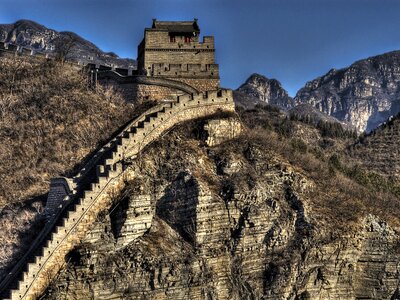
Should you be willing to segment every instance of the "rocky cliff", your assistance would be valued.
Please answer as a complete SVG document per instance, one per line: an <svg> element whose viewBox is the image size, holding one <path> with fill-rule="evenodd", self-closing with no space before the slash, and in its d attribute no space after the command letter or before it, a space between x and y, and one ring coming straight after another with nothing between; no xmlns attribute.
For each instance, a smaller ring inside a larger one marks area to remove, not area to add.
<svg viewBox="0 0 400 300"><path fill-rule="evenodd" d="M346 68L338 70L332 69L328 73L309 82L303 88L299 90L295 98L296 103L308 103L314 106L326 114L333 116L342 121L348 122L355 126L359 132L365 131L369 132L385 121L391 116L396 115L400 110L400 51L392 52L358 61Z"/></svg>
<svg viewBox="0 0 400 300"><path fill-rule="evenodd" d="M399 263L399 236L391 225L383 220L384 215L375 210L372 198L361 196L360 187L332 174L309 155L291 151L290 161L286 157L289 149L279 143L275 134L264 132L268 142L262 141L259 127L254 135L248 131L242 136L211 148L207 147L202 140L201 128L210 126L207 120L184 124L151 146L132 166L140 175L128 183L127 187L115 200L114 207L100 215L81 245L68 255L63 270L44 295L44 299L81 299L85 298L108 299L336 299L387 299L396 296L399 280L397 270ZM246 123L255 116L253 112L241 116ZM386 215L386 220L394 220L392 216Z"/></svg>
<svg viewBox="0 0 400 300"><path fill-rule="evenodd" d="M277 106L286 110L293 106L293 100L288 94L279 81L275 79L269 79L262 75L256 74L252 74L237 90L258 100L268 104Z"/></svg>
<svg viewBox="0 0 400 300"><path fill-rule="evenodd" d="M70 32L60 32L48 28L33 21L27 20L20 20L12 24L0 24L0 42L5 42L14 44L45 53L55 53L57 50L57 45L66 41L73 41L73 46L68 54L68 59L88 63L93 63L107 65L113 64L117 67L126 68L130 67L132 68L136 67L136 61L132 59L125 59L119 58L116 54L103 52L97 46L74 33Z"/></svg>
<svg viewBox="0 0 400 300"><path fill-rule="evenodd" d="M60 263L64 265L40 299L365 299L398 299L400 280L399 193L392 189L377 189L360 178L360 173L352 173L339 166L338 156L360 159L364 172L379 170L382 174L399 171L398 150L399 124L398 117L354 145L356 139L351 136L339 136L322 131L312 123L289 118L287 113L269 105L257 106L248 109L238 109L233 116L220 114L187 122L164 134L133 159L125 161L135 174L124 182L124 189L112 195L113 207L100 213L81 242ZM49 178L72 173L98 147L142 107L127 105L114 90L87 90L84 78L71 66L60 67L52 61L30 62L23 58L11 59L1 59L0 78L0 136L1 140L0 163L1 192L0 221L0 277L4 277L25 251L45 222L42 199L46 196ZM296 111L300 115L312 115L323 120L335 120L301 105ZM264 95L275 95L276 105L282 92L264 90ZM21 199L31 199L23 204L5 205ZM252 98L258 97L257 87Z"/></svg>

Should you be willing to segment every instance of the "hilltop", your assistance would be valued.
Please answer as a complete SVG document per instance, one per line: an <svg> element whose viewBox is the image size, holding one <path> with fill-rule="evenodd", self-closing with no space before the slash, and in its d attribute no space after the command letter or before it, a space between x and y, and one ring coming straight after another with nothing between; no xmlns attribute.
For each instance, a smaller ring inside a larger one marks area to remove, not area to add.
<svg viewBox="0 0 400 300"><path fill-rule="evenodd" d="M20 20L11 24L0 24L0 42L10 43L40 52L45 53L55 53L57 50L57 45L64 42L73 41L74 45L68 55L68 60L85 63L92 63L104 65L114 65L121 68L136 68L136 62L134 59L120 58L114 53L109 52L104 52L91 42L72 32L63 31L59 32L49 28L30 20Z"/></svg>
<svg viewBox="0 0 400 300"><path fill-rule="evenodd" d="M173 22L154 20L142 43L143 51L157 52L149 62L142 56L138 64L157 72L149 75L122 77L110 70L104 71L96 85L88 85L88 70L74 64L64 64L56 60L25 56L0 57L0 230L0 297L54 299L139 299L327 299L397 299L399 292L400 235L400 191L397 180L399 121L398 116L369 134L358 137L351 126L323 113L317 106L306 104L296 106L278 81L255 74L237 91L219 89L219 68L214 59L214 38L209 36L204 43L196 39L196 46L205 48L196 55L190 41L199 29L198 20ZM209 69L191 60L201 52L213 67ZM40 25L22 22L21 31L44 31ZM163 51L153 51L153 36L163 36ZM177 51L190 68L182 68L174 61ZM166 68L157 59L164 59Z"/></svg>

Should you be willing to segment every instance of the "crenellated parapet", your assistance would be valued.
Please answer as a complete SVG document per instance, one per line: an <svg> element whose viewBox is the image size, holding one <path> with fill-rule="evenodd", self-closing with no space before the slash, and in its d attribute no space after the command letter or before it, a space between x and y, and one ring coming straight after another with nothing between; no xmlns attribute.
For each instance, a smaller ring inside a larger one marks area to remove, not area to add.
<svg viewBox="0 0 400 300"><path fill-rule="evenodd" d="M200 78L204 79L213 78L219 79L219 69L218 64L169 64L161 63L159 64L153 64L150 75L156 77L167 77L174 78L172 77L185 78Z"/></svg>
<svg viewBox="0 0 400 300"><path fill-rule="evenodd" d="M197 19L190 21L179 21L175 22L167 21L158 21L154 19L151 28L146 28L144 32L144 37L138 48L138 73L154 77L163 77L173 79L190 79L190 82L197 90L202 91L219 88L219 71L218 66L215 61L215 45L213 36L204 36L202 42L200 38L200 29L198 25ZM204 81L209 79L209 83ZM202 88L206 86L209 88Z"/></svg>
<svg viewBox="0 0 400 300"><path fill-rule="evenodd" d="M36 58L40 59L43 58L54 58L54 54L38 52L32 49L17 45L3 42L0 42L0 56L9 56L7 57L22 56Z"/></svg>
<svg viewBox="0 0 400 300"><path fill-rule="evenodd" d="M99 213L110 208L114 195L122 190L127 179L135 177L134 171L129 168L129 160L133 159L149 145L176 125L183 122L212 115L221 112L234 112L234 104L231 90L219 90L206 93L196 93L178 97L172 102L160 103L137 118L133 120L91 158L76 176L71 179L64 178L52 181L47 210L52 210L53 216L32 245L30 249L0 284L0 294L6 299L37 299L63 265L65 255L81 242L90 228Z"/></svg>

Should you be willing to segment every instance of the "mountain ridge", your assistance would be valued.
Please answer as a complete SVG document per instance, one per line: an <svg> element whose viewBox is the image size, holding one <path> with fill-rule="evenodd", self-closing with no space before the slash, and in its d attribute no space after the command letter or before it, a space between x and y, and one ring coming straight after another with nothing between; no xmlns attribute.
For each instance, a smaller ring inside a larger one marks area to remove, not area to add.
<svg viewBox="0 0 400 300"><path fill-rule="evenodd" d="M31 20L22 19L13 23L7 24L0 24L0 42L10 43L40 52L45 53L50 53L54 54L56 51L57 43L61 43L64 39L69 40L73 40L74 46L68 55L69 60L85 63L93 63L103 65L113 65L120 68L136 68L136 61L133 59L118 57L115 53L101 51L96 45L77 34L70 31L57 31Z"/></svg>
<svg viewBox="0 0 400 300"><path fill-rule="evenodd" d="M359 132L369 132L377 127L384 122L390 117L397 114L400 110L400 51L397 50L359 60L347 67L336 70L332 69L325 74L307 82L304 87L299 90L294 98L295 104L304 103L308 103L316 107L320 110L343 121L349 122L355 126Z"/></svg>

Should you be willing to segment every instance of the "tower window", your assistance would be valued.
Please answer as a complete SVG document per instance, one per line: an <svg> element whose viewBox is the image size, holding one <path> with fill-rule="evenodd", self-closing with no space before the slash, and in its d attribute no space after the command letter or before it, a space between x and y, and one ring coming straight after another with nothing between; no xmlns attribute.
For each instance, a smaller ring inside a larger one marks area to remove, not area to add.
<svg viewBox="0 0 400 300"><path fill-rule="evenodd" d="M186 43L190 43L192 41L190 36L185 36L184 39L185 44Z"/></svg>
<svg viewBox="0 0 400 300"><path fill-rule="evenodd" d="M170 37L170 41L171 43L175 43L176 41L176 37L171 35Z"/></svg>

